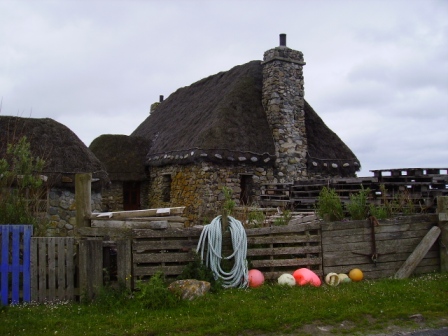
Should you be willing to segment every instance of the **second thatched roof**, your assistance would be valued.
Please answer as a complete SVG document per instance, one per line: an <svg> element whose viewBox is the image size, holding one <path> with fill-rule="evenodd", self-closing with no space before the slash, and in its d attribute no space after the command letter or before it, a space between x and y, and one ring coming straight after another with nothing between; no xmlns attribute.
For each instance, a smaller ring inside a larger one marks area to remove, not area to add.
<svg viewBox="0 0 448 336"><path fill-rule="evenodd" d="M150 142L144 138L140 137L131 137L126 135L108 134L104 134L93 140L89 147L91 150L105 166L111 180L114 181L141 181L147 178L145 171L145 161L146 155L150 146Z"/></svg>
<svg viewBox="0 0 448 336"><path fill-rule="evenodd" d="M0 157L6 157L7 145L15 142L25 136L30 144L32 156L44 159L46 164L43 172L38 172L47 176L49 185L62 187L64 186L74 188L74 177L76 173L92 173L93 181L100 181L100 184L94 182L93 187L100 185L108 184L110 181L104 167L98 159L76 135L68 127L49 118L38 119L9 116L0 116Z"/></svg>

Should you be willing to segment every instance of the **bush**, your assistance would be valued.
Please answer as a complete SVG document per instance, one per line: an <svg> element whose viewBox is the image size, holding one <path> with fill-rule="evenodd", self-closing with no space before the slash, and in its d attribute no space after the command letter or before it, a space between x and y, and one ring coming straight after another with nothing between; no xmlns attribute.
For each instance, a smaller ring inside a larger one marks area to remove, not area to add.
<svg viewBox="0 0 448 336"><path fill-rule="evenodd" d="M335 190L325 187L320 191L318 199L317 212L320 217L326 220L335 221L342 220L344 217L343 207L340 198L337 194Z"/></svg>
<svg viewBox="0 0 448 336"><path fill-rule="evenodd" d="M361 189L358 193L350 195L350 201L347 205L347 209L350 215L353 220L361 220L367 218L369 211L369 207L367 203L368 197L370 193L370 188L365 189L361 185Z"/></svg>
<svg viewBox="0 0 448 336"><path fill-rule="evenodd" d="M0 159L0 224L33 224L35 228L35 235L39 235L45 228L44 220L35 215L39 212L39 204L43 195L45 195L46 189L39 174L43 169L45 165L45 161L39 157L33 157L30 148L30 144L25 136L17 140L19 141L8 143L5 157Z"/></svg>
<svg viewBox="0 0 448 336"><path fill-rule="evenodd" d="M202 281L206 281L210 283L212 292L217 292L222 289L222 285L221 281L215 279L213 273L210 268L207 267L201 260L200 255L196 253L193 261L186 265L181 274L176 278L179 280L190 279L194 279Z"/></svg>
<svg viewBox="0 0 448 336"><path fill-rule="evenodd" d="M139 291L135 293L135 298L142 307L143 308L156 310L157 309L161 309L172 308L178 304L179 300L167 287L165 283L163 273L158 272L152 276L149 281L137 281L137 284Z"/></svg>

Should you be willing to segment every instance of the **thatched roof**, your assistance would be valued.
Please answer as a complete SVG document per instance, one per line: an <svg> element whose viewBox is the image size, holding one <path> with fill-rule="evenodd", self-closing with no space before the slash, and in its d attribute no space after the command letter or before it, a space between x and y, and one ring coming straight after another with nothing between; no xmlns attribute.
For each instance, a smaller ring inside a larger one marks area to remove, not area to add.
<svg viewBox="0 0 448 336"><path fill-rule="evenodd" d="M109 182L109 178L102 164L80 139L70 129L50 118L39 119L15 117L11 116L0 116L0 153L1 157L5 157L7 144L17 141L25 135L29 143L33 156L43 158L46 163L42 174L48 176L48 181L51 186L59 186L74 187L74 173L92 173L94 181L98 179L103 183L92 183L93 187L100 186Z"/></svg>
<svg viewBox="0 0 448 336"><path fill-rule="evenodd" d="M163 165L173 163L186 163L199 158L222 162L236 161L255 162L263 164L272 164L275 153L273 138L262 104L262 61L253 61L203 79L187 87L179 89L162 102L131 135L144 137L151 141L152 145L148 152L148 165ZM308 168L317 173L326 171L328 167L333 175L335 174L335 164L340 168L345 166L341 175L354 174L359 168L359 161L353 153L337 135L329 129L308 103L305 103L305 119L308 142Z"/></svg>
<svg viewBox="0 0 448 336"><path fill-rule="evenodd" d="M145 171L145 158L150 146L149 141L141 137L132 137L125 135L108 134L100 136L92 141L89 148L104 165L112 181L141 181L147 178Z"/></svg>
<svg viewBox="0 0 448 336"><path fill-rule="evenodd" d="M323 173L327 172L334 176L337 170L341 176L348 176L355 173L360 169L360 162L351 150L339 137L339 136L330 129L326 125L309 104L305 100L305 122L308 145L308 158L307 163L309 171L319 172Z"/></svg>
<svg viewBox="0 0 448 336"><path fill-rule="evenodd" d="M211 160L236 160L243 157L249 161L254 157L265 160L274 156L275 150L270 130L261 101L262 77L260 61L253 61L234 68L226 72L222 72L199 81L187 87L179 89L159 105L151 114L130 136L143 136L153 142L148 154L149 163L154 165L175 162L182 163L206 156Z"/></svg>

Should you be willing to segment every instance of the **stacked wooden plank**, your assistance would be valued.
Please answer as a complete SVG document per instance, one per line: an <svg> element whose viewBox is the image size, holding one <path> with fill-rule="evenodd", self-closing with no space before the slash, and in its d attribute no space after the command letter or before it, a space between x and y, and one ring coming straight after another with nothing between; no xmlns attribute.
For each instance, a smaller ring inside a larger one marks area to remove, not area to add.
<svg viewBox="0 0 448 336"><path fill-rule="evenodd" d="M187 219L182 216L185 207L174 207L172 208L163 208L114 212L98 213L92 213L90 219L91 227L82 227L77 229L78 234L84 237L103 237L107 240L112 240L132 238L132 229L137 228L152 228L156 229L179 228L184 227L184 223Z"/></svg>
<svg viewBox="0 0 448 336"><path fill-rule="evenodd" d="M379 205L388 202L401 203L401 208L413 207L416 212L434 212L436 208L436 197L448 195L448 168L404 168L400 169L372 170L374 177L340 178L321 179L298 181L293 184L267 184L262 187L262 193L260 197L260 203L264 206L280 206L297 211L313 211L316 207L319 194L323 187L334 189L344 205L350 202L350 195L358 192L362 189L370 189L370 195L369 202Z"/></svg>

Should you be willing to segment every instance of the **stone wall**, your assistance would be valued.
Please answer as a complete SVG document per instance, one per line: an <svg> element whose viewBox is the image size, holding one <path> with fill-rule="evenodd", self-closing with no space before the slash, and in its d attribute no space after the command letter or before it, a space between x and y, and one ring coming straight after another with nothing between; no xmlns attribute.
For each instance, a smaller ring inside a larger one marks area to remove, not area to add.
<svg viewBox="0 0 448 336"><path fill-rule="evenodd" d="M304 98L304 90L303 65L305 65L303 54L299 51L290 49L285 46L281 46L264 52L263 71L263 83L262 102L266 112L268 121L271 127L276 150L276 157L275 180L279 183L288 183L307 178L306 158L307 148L307 141L305 125Z"/></svg>
<svg viewBox="0 0 448 336"><path fill-rule="evenodd" d="M106 188L102 190L102 207L103 211L123 211L123 182L119 181L112 181L110 185Z"/></svg>
<svg viewBox="0 0 448 336"><path fill-rule="evenodd" d="M150 172L151 186L149 193L149 206L153 208L164 207L187 206L183 215L187 218L186 226L209 223L213 218L222 213L222 206L224 199L224 194L222 190L224 186L232 190L233 198L238 206L240 204L241 186L242 175L252 176L251 190L248 190L250 196L249 204L254 205L259 201L260 189L261 184L273 181L273 169L250 165L232 165L226 166L203 161L197 164L183 165L176 165L161 167L152 167ZM167 191L170 197L166 199ZM170 184L166 183L170 177Z"/></svg>
<svg viewBox="0 0 448 336"><path fill-rule="evenodd" d="M73 191L55 188L52 188L48 194L48 217L49 223L46 232L46 236L59 236L57 237L73 236L74 232L73 230L76 224L76 210L75 195ZM91 201L92 212L98 212L102 211L101 198L102 198L100 193L92 192Z"/></svg>

